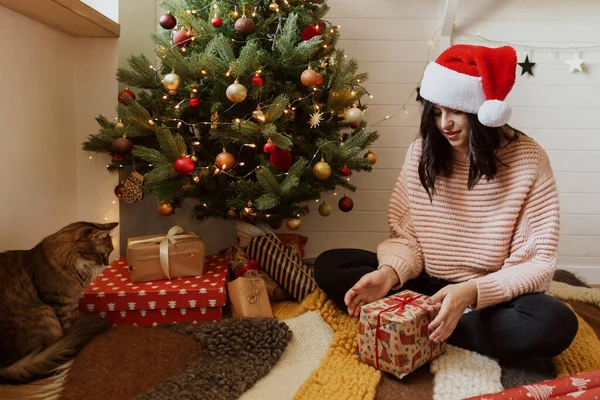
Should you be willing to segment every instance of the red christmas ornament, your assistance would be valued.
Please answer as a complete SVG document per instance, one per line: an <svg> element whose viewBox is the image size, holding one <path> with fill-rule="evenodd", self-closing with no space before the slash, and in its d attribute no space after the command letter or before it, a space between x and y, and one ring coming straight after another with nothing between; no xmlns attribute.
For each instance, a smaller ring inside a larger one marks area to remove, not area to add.
<svg viewBox="0 0 600 400"><path fill-rule="evenodd" d="M116 160L121 161L125 159L125 156L121 156L121 155L115 153L114 155L113 153L113 158Z"/></svg>
<svg viewBox="0 0 600 400"><path fill-rule="evenodd" d="M118 93L118 99L119 103L127 105L125 98L128 97L134 100L136 99L136 97L134 93L127 88Z"/></svg>
<svg viewBox="0 0 600 400"><path fill-rule="evenodd" d="M323 83L323 79L322 76L319 76L317 79L316 83L317 85L321 85Z"/></svg>
<svg viewBox="0 0 600 400"><path fill-rule="evenodd" d="M217 15L215 15L215 16L211 21L212 26L216 28L218 28L222 26L223 24L223 22L222 18Z"/></svg>
<svg viewBox="0 0 600 400"><path fill-rule="evenodd" d="M303 29L301 36L303 41L307 41L316 36L321 35L321 32L318 26L310 25Z"/></svg>
<svg viewBox="0 0 600 400"><path fill-rule="evenodd" d="M190 158L186 157L181 157L177 159L176 159L174 163L174 168L176 173L183 176L188 175L195 169L195 165L194 161Z"/></svg>
<svg viewBox="0 0 600 400"><path fill-rule="evenodd" d="M359 124L357 123L353 123L352 122L351 127L354 129L358 128Z"/></svg>
<svg viewBox="0 0 600 400"><path fill-rule="evenodd" d="M194 97L189 100L188 103L190 106L195 107L199 105L200 104L200 100L198 98Z"/></svg>
<svg viewBox="0 0 600 400"><path fill-rule="evenodd" d="M174 33L173 38L173 43L178 46L178 47L183 48L189 45L191 41L191 36L189 32L183 29Z"/></svg>
<svg viewBox="0 0 600 400"><path fill-rule="evenodd" d="M340 171L343 176L345 176L345 177L350 175L351 173L350 169L348 167L344 166Z"/></svg>
<svg viewBox="0 0 600 400"><path fill-rule="evenodd" d="M176 26L177 22L176 18L172 15L172 14L169 13L162 15L159 20L159 23L163 29L172 29Z"/></svg>
<svg viewBox="0 0 600 400"><path fill-rule="evenodd" d="M263 147L263 151L268 154L269 154L273 153L276 149L276 147L273 142L269 139L265 144Z"/></svg>
<svg viewBox="0 0 600 400"><path fill-rule="evenodd" d="M289 169L292 164L292 157L291 153L287 150L283 149L275 149L270 155L270 162L277 170L282 171Z"/></svg>
<svg viewBox="0 0 600 400"><path fill-rule="evenodd" d="M252 77L252 82L253 86L262 86L264 83L264 81L262 77L257 74L256 75Z"/></svg>
<svg viewBox="0 0 600 400"><path fill-rule="evenodd" d="M320 31L325 31L327 27L325 21L321 20L319 20L318 23L318 27Z"/></svg>
<svg viewBox="0 0 600 400"><path fill-rule="evenodd" d="M350 212L353 208L354 204L352 199L346 195L339 200L338 205L339 209L344 212Z"/></svg>

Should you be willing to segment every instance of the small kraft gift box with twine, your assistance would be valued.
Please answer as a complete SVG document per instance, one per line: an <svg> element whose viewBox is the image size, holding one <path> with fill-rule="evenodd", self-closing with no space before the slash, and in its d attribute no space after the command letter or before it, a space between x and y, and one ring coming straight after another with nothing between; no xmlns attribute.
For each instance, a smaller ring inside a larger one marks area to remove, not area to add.
<svg viewBox="0 0 600 400"><path fill-rule="evenodd" d="M272 311L267 291L263 280L259 278L253 278L239 277L228 284L228 292L231 305L232 317L263 317L274 318Z"/></svg>
<svg viewBox="0 0 600 400"><path fill-rule="evenodd" d="M362 306L359 321L358 346L358 357L360 361L401 378L442 354L445 349L445 342L435 343L429 339L428 326L437 315L439 311L437 307L426 302L429 297L408 290L396 294Z"/></svg>
<svg viewBox="0 0 600 400"><path fill-rule="evenodd" d="M163 236L152 235L130 238L128 239L127 256L130 265L131 277L132 282L143 282L186 277L202 275L205 261L205 246L198 235L192 232L184 232L184 229L178 226L174 226Z"/></svg>

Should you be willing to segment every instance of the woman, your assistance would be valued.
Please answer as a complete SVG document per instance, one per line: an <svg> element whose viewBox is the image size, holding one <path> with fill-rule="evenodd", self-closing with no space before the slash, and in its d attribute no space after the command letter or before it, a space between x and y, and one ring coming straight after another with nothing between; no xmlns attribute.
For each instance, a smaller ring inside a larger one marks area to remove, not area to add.
<svg viewBox="0 0 600 400"><path fill-rule="evenodd" d="M315 277L319 285L342 309L346 308L351 316L358 317L362 305L375 301L401 289L409 289L429 296L432 304L441 303L439 315L429 324L430 338L499 358L558 355L570 345L578 329L576 316L565 304L543 293L551 282L555 268L559 228L558 198L548 157L541 147L528 137L507 125L512 110L504 100L514 85L517 58L515 50L508 46L495 49L469 45L457 45L449 48L426 68L420 90L423 106L419 138L409 147L404 164L393 192L388 215L391 237L379 245L376 253L354 249L336 249L320 254L315 265Z"/></svg>

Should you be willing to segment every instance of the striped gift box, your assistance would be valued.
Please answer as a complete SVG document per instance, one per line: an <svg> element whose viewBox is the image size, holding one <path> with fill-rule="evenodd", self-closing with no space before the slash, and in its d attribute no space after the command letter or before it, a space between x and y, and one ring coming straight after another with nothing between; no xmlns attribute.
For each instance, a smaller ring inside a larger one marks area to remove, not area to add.
<svg viewBox="0 0 600 400"><path fill-rule="evenodd" d="M268 234L263 236L256 236L251 239L246 251L248 256L253 259L287 291L298 301L302 301L306 296L318 288L314 278L314 271L302 263L302 260L295 246L291 245L285 246L274 234Z"/></svg>

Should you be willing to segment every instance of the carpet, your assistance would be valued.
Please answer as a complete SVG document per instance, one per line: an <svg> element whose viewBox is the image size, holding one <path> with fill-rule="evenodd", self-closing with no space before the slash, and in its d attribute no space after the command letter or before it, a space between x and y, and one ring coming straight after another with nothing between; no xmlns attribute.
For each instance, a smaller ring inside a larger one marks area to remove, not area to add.
<svg viewBox="0 0 600 400"><path fill-rule="evenodd" d="M269 362L270 370L263 370L256 374L250 369L244 369L245 364L227 352L233 338L208 343L214 350L207 353L207 336L199 333L200 326L174 325L171 329L115 327L90 343L61 375L53 381L19 387L30 391L19 395L0 387L0 399L56 399L60 398L72 400L78 399L185 398L217 398L227 392L230 399L240 395L243 400L266 399L364 399L393 400L399 398L449 400L532 383L551 378L600 368L600 342L597 335L600 330L600 290L585 287L585 283L567 273L568 282L553 282L549 293L569 304L579 317L580 329L571 347L554 359L530 359L501 365L494 359L451 346L441 357L400 380L358 362L356 358L358 322L340 310L319 290L308 296L302 303L286 302L273 304L274 314L294 332L293 338L277 321L272 321L273 336L288 344L282 355L275 352ZM200 366L213 360L226 361L232 366L221 371L219 377L241 371L250 373L255 383L243 382L237 387L215 376L215 369ZM252 333L242 340L257 345L262 339ZM217 397L197 394L199 390L214 390ZM219 332L212 330L208 337L219 337ZM185 377L184 381L177 381L178 376ZM204 383L196 387L196 379Z"/></svg>

